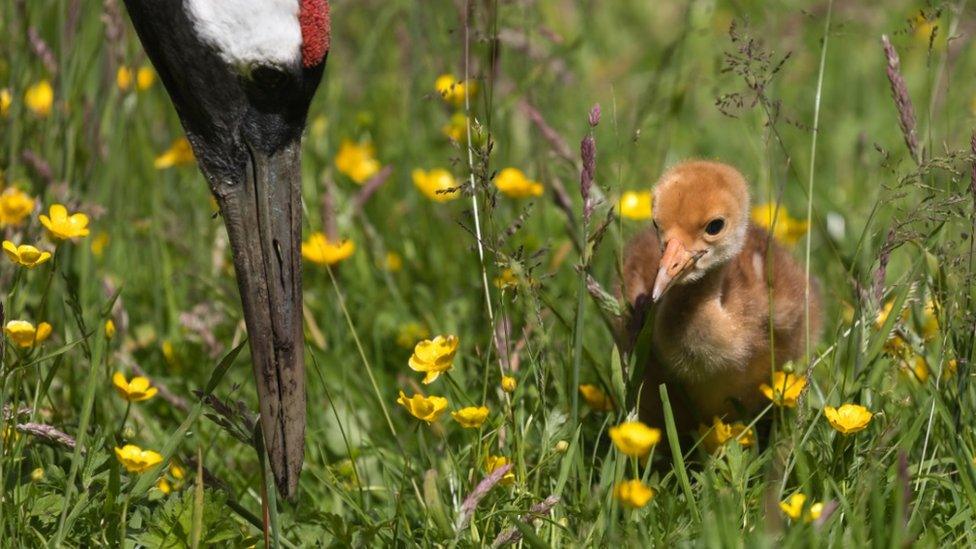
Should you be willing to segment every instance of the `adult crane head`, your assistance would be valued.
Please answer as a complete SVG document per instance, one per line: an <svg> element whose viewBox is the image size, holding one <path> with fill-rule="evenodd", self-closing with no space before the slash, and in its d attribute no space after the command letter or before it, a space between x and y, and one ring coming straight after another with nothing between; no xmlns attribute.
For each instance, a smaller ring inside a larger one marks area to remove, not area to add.
<svg viewBox="0 0 976 549"><path fill-rule="evenodd" d="M301 138L310 101L321 79L330 43L328 0L125 0L134 28L170 96L202 170L217 201L229 235L248 334L260 406L263 437L278 490L285 498L295 494L303 459L306 406L303 346L301 271Z"/></svg>

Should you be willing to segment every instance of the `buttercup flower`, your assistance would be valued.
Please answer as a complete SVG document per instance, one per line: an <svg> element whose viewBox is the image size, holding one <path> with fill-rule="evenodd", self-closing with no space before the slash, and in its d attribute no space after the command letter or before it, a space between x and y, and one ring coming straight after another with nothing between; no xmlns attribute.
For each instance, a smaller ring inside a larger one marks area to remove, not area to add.
<svg viewBox="0 0 976 549"><path fill-rule="evenodd" d="M939 324L935 302L931 298L926 302L923 312L921 335L927 342L933 339L938 335L939 329Z"/></svg>
<svg viewBox="0 0 976 549"><path fill-rule="evenodd" d="M641 458L646 457L650 452L651 448L661 440L661 433L659 429L649 427L640 421L628 421L609 429L609 435L617 449L627 456Z"/></svg>
<svg viewBox="0 0 976 549"><path fill-rule="evenodd" d="M587 405L592 409L599 412L604 412L613 410L614 406L612 399L599 387L593 384L580 384L579 391Z"/></svg>
<svg viewBox="0 0 976 549"><path fill-rule="evenodd" d="M782 511L791 519L795 521L803 517L804 522L811 522L819 518L822 513L823 508L823 504L818 502L810 505L806 513L803 513L805 503L807 499L807 495L797 492L784 501L779 504Z"/></svg>
<svg viewBox="0 0 976 549"><path fill-rule="evenodd" d="M105 321L104 328L105 335L107 339L113 339L116 333L116 327L114 322L111 318Z"/></svg>
<svg viewBox="0 0 976 549"><path fill-rule="evenodd" d="M52 332L52 326L46 322L41 322L36 328L32 323L22 320L11 320L5 325L4 330L10 339L18 346L22 348L29 348L41 343L49 337Z"/></svg>
<svg viewBox="0 0 976 549"><path fill-rule="evenodd" d="M468 117L462 112L457 112L452 115L448 123L442 126L441 130L444 135L455 142L463 144L467 142L467 133Z"/></svg>
<svg viewBox="0 0 976 549"><path fill-rule="evenodd" d="M413 353L409 359L408 364L412 370L426 374L422 382L424 384L428 384L436 380L440 374L449 370L452 366L459 342L458 336L450 335L446 336L438 335L432 340L422 340L415 345Z"/></svg>
<svg viewBox="0 0 976 549"><path fill-rule="evenodd" d="M5 253L11 261L17 264L28 268L32 268L47 261L52 257L50 253L46 251L42 251L33 246L24 244L18 246L11 242L5 240L2 245Z"/></svg>
<svg viewBox="0 0 976 549"><path fill-rule="evenodd" d="M535 181L529 180L523 172L517 168L509 167L500 171L495 178L495 184L499 191L508 196L514 198L518 198L537 197L542 195L544 191L544 186L540 183Z"/></svg>
<svg viewBox="0 0 976 549"><path fill-rule="evenodd" d="M509 464L511 462L507 457L501 456L490 455L485 458L485 470L489 474L497 469ZM512 469L501 478L500 484L507 485L514 483L516 477Z"/></svg>
<svg viewBox="0 0 976 549"><path fill-rule="evenodd" d="M0 194L0 228L8 226L15 226L20 225L27 216L33 211L35 204L35 200L30 196L15 187L9 187Z"/></svg>
<svg viewBox="0 0 976 549"><path fill-rule="evenodd" d="M154 84L156 76L154 70L150 67L144 65L138 69L136 76L136 83L138 91L144 91L150 88Z"/></svg>
<svg viewBox="0 0 976 549"><path fill-rule="evenodd" d="M498 288L503 290L516 288L518 284L518 280L512 269L506 268L501 273L499 276L493 279L493 284Z"/></svg>
<svg viewBox="0 0 976 549"><path fill-rule="evenodd" d="M716 415L711 426L703 425L699 425L699 434L702 438L702 443L704 447L709 453L713 453L730 440L737 439L740 445L744 447L748 447L753 445L755 441L754 433L752 429L747 430L745 425L740 422L729 424L724 422Z"/></svg>
<svg viewBox="0 0 976 549"><path fill-rule="evenodd" d="M25 93L24 100L26 107L39 117L46 117L51 114L54 97L54 92L50 82L46 80L42 80L28 88Z"/></svg>
<svg viewBox="0 0 976 549"><path fill-rule="evenodd" d="M655 496L654 491L639 480L634 479L618 483L614 490L614 497L625 506L632 509L642 508Z"/></svg>
<svg viewBox="0 0 976 549"><path fill-rule="evenodd" d="M856 433L866 428L869 424L872 418L872 413L866 408L860 405L847 403L842 405L838 408L827 406L824 407L824 413L830 424L833 428L844 435L848 435Z"/></svg>
<svg viewBox="0 0 976 549"><path fill-rule="evenodd" d="M107 232L101 231L96 234L91 241L90 248L94 256L99 258L103 256L110 239Z"/></svg>
<svg viewBox="0 0 976 549"><path fill-rule="evenodd" d="M451 413L452 418L465 428L479 428L485 421L489 413L489 408L482 406L480 407L466 407Z"/></svg>
<svg viewBox="0 0 976 549"><path fill-rule="evenodd" d="M472 97L477 94L478 87L477 82L470 80L467 82L462 82L458 80L451 74L443 74L437 78L434 85L435 89L447 103L459 107L463 105L466 97Z"/></svg>
<svg viewBox="0 0 976 549"><path fill-rule="evenodd" d="M426 397L420 394L416 394L409 398L400 390L397 403L401 405L412 415L416 418L425 421L429 424L436 420L446 409L448 405L448 401L446 398L435 396Z"/></svg>
<svg viewBox="0 0 976 549"><path fill-rule="evenodd" d="M172 491L172 487L168 480L164 477L161 477L157 482L156 487L164 494L170 494Z"/></svg>
<svg viewBox="0 0 976 549"><path fill-rule="evenodd" d="M791 218L784 205L780 205L777 214L777 207L775 203L767 203L753 207L751 216L754 223L770 232L776 240L787 245L792 245L805 235L809 227L808 221Z"/></svg>
<svg viewBox="0 0 976 549"><path fill-rule="evenodd" d="M376 159L374 146L369 142L357 143L347 139L343 139L335 158L336 169L357 183L362 184L379 171L381 167L380 162Z"/></svg>
<svg viewBox="0 0 976 549"><path fill-rule="evenodd" d="M8 115L10 107L12 103L12 95L9 88L2 88L0 91L0 116L4 117Z"/></svg>
<svg viewBox="0 0 976 549"><path fill-rule="evenodd" d="M625 218L635 220L646 220L652 218L652 193L649 191L625 191L621 197L618 206L620 215Z"/></svg>
<svg viewBox="0 0 976 549"><path fill-rule="evenodd" d="M330 242L324 233L319 232L315 232L310 235L308 240L302 243L301 248L303 257L307 260L322 265L333 265L351 256L355 249L354 243L350 240L346 240L339 242Z"/></svg>
<svg viewBox="0 0 976 549"><path fill-rule="evenodd" d="M409 322L400 326L396 339L397 345L406 349L412 349L418 341L428 338L430 334L429 330L423 325L417 322Z"/></svg>
<svg viewBox="0 0 976 549"><path fill-rule="evenodd" d="M384 269L391 272L399 272L403 266L403 258L397 253L389 250L386 254L383 265Z"/></svg>
<svg viewBox="0 0 976 549"><path fill-rule="evenodd" d="M150 399L158 392L157 388L151 386L148 378L141 376L132 377L131 381L127 381L124 375L120 372L116 372L113 377L113 383L119 395L128 402L138 402Z"/></svg>
<svg viewBox="0 0 976 549"><path fill-rule="evenodd" d="M122 66L118 68L116 76L116 83L118 88L123 91L127 91L131 87L133 75L131 70L126 67Z"/></svg>
<svg viewBox="0 0 976 549"><path fill-rule="evenodd" d="M41 223L45 226L52 237L63 240L88 236L89 232L88 226L89 220L88 216L83 213L76 213L69 215L67 209L62 204L52 204L49 211L50 216L42 214L39 217Z"/></svg>
<svg viewBox="0 0 976 549"><path fill-rule="evenodd" d="M894 303L893 301L888 301L879 311L875 320L875 328L881 329L886 322L893 309ZM902 308L900 312L900 321L907 321L909 314L908 308Z"/></svg>
<svg viewBox="0 0 976 549"><path fill-rule="evenodd" d="M948 361L945 365L943 372L945 377L951 377L955 376L958 370L958 365L957 360L954 358Z"/></svg>
<svg viewBox="0 0 976 549"><path fill-rule="evenodd" d="M501 386L502 390L508 393L514 393L517 387L517 382L514 377L510 376L503 375L501 379Z"/></svg>
<svg viewBox="0 0 976 549"><path fill-rule="evenodd" d="M437 202L446 202L460 197L460 190L452 174L444 168L435 168L428 171L420 169L416 169L412 171L412 178L415 185L425 196Z"/></svg>
<svg viewBox="0 0 976 549"><path fill-rule="evenodd" d="M765 383L760 385L760 390L766 397L777 405L791 408L796 407L797 400L804 389L806 385L806 378L786 373L781 371L777 371L772 375L771 385Z"/></svg>
<svg viewBox="0 0 976 549"><path fill-rule="evenodd" d="M184 137L179 137L173 141L171 147L155 158L154 169L161 170L179 166L190 165L196 160L191 146L188 140Z"/></svg>
<svg viewBox="0 0 976 549"><path fill-rule="evenodd" d="M162 462L162 457L159 453L149 450L144 450L135 445L128 444L120 448L116 446L114 450L118 460L129 473L142 473L157 465Z"/></svg>
<svg viewBox="0 0 976 549"><path fill-rule="evenodd" d="M923 355L916 354L915 355L902 360L901 365L902 370L914 379L921 383L925 383L929 377L929 370L927 362Z"/></svg>

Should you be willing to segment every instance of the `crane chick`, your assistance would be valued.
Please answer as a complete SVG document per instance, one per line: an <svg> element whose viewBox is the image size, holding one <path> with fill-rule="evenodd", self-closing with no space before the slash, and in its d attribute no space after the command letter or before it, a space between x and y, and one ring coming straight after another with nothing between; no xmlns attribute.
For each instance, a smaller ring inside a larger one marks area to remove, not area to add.
<svg viewBox="0 0 976 549"><path fill-rule="evenodd" d="M660 427L664 424L658 386L665 383L679 430L686 432L714 417L726 419L750 419L766 402L758 387L769 380L772 371L803 355L806 344L805 313L806 286L803 268L764 230L749 223L750 201L747 182L735 168L720 162L686 161L665 172L654 188L654 224L632 238L625 251L622 290L634 312L628 336L632 345L646 322L651 324L651 352L644 374L639 407L642 421ZM815 342L822 322L819 292L811 280L810 297L810 338Z"/></svg>

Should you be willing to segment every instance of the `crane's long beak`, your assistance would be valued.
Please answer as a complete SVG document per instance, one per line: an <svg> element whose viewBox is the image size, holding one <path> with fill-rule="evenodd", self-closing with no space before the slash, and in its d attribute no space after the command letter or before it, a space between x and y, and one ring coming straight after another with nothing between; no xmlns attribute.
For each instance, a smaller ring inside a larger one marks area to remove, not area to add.
<svg viewBox="0 0 976 549"><path fill-rule="evenodd" d="M703 252L690 252L676 237L667 241L664 253L660 261L660 265L652 292L652 300L656 302L686 270L692 267Z"/></svg>
<svg viewBox="0 0 976 549"><path fill-rule="evenodd" d="M260 407L260 423L266 448L279 493L288 499L294 495L303 461L306 406L302 315L301 236L301 143L299 138L270 154L249 146L250 155L244 181L217 197L230 240L247 329Z"/></svg>

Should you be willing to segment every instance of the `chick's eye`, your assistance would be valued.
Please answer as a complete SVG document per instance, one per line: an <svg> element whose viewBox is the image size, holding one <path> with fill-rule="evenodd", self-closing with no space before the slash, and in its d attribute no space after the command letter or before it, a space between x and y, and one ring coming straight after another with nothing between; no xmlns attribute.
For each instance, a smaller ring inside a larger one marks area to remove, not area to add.
<svg viewBox="0 0 976 549"><path fill-rule="evenodd" d="M725 223L723 219L720 218L711 220L705 227L705 232L709 235L714 236L720 233L724 227Z"/></svg>

